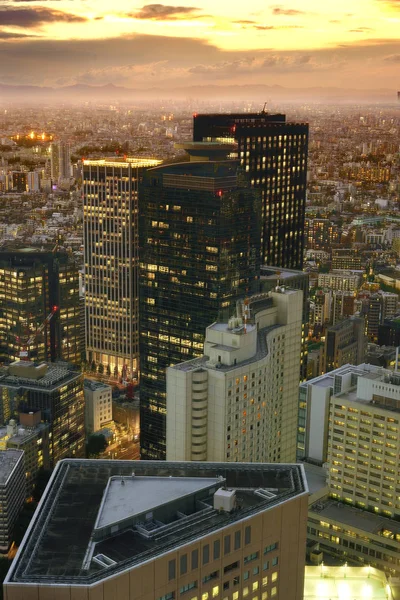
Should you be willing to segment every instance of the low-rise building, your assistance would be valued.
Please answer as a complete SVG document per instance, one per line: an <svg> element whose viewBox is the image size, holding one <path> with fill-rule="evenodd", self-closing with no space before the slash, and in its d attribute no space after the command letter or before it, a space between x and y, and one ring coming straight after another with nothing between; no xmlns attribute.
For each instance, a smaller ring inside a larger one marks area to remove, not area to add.
<svg viewBox="0 0 400 600"><path fill-rule="evenodd" d="M90 434L99 430L113 420L112 411L112 390L111 386L101 382L93 380L85 379L84 384L85 414L85 428L87 433Z"/></svg>
<svg viewBox="0 0 400 600"><path fill-rule="evenodd" d="M50 466L50 442L49 433L50 427L49 423L41 423L41 411L30 411L27 413L19 413L19 424L15 419L11 419L9 423L6 427L0 428L0 449L4 450L8 448L23 450L24 454L24 469L26 477L26 490L27 498L31 497L35 484L35 482L39 469L49 470Z"/></svg>

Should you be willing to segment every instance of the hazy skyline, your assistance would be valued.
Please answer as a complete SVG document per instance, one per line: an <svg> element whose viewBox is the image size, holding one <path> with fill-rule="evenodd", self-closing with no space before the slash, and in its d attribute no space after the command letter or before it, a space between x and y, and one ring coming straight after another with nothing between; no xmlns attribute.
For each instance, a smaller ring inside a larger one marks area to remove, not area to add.
<svg viewBox="0 0 400 600"><path fill-rule="evenodd" d="M312 0L289 0L280 2L260 0L251 0L246 3L224 0L180 1L176 4L149 4L121 0L113 5L103 0L7 0L0 7L0 83L57 86L85 83L95 85L113 84L139 88L160 87L168 90L176 86L250 84L281 85L291 87L329 86L368 89L388 88L395 90L400 86L399 68L400 64L400 0L327 0L323 3Z"/></svg>

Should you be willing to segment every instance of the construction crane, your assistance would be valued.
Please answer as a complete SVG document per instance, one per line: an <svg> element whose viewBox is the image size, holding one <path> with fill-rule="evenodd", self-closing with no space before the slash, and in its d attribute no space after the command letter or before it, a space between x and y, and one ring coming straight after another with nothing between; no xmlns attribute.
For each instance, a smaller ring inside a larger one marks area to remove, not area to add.
<svg viewBox="0 0 400 600"><path fill-rule="evenodd" d="M18 343L22 345L19 356L20 356L20 360L29 360L29 347L35 340L38 335L43 331L46 326L51 320L55 314L59 310L59 306L53 306L51 311L37 328L33 334L23 343L20 337L16 338Z"/></svg>

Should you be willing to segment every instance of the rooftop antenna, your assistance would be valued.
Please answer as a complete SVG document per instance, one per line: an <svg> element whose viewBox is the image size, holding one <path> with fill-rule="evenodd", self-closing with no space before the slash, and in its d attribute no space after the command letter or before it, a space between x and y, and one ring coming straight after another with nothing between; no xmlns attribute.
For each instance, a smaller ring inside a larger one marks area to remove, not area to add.
<svg viewBox="0 0 400 600"><path fill-rule="evenodd" d="M265 102L263 108L261 112L262 114L266 114L267 112L267 106L268 102Z"/></svg>

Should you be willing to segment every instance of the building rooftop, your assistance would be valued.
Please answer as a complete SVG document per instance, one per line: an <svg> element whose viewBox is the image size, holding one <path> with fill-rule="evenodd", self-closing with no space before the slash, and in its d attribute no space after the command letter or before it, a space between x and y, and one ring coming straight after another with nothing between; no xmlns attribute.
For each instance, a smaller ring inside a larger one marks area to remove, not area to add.
<svg viewBox="0 0 400 600"><path fill-rule="evenodd" d="M6 583L91 584L201 538L300 495L308 494L303 465L243 463L217 463L85 460L66 459L58 463L7 576ZM230 512L214 508L214 492L223 486L235 491L236 507ZM95 529L100 524L104 529Z"/></svg>
<svg viewBox="0 0 400 600"><path fill-rule="evenodd" d="M400 534L400 522L373 513L335 500L330 498L326 498L322 500L319 500L309 507L309 512L317 513L320 520L330 519L372 534L383 535L385 532L389 532L387 538L390 532L393 536Z"/></svg>
<svg viewBox="0 0 400 600"><path fill-rule="evenodd" d="M17 464L23 457L23 451L15 449L8 449L0 452L0 485L5 485L11 475Z"/></svg>
<svg viewBox="0 0 400 600"><path fill-rule="evenodd" d="M89 159L83 160L83 166L116 167L122 167L126 168L130 167L134 168L138 168L142 167L147 168L154 167L160 164L162 161L158 159L152 158L125 157L117 158L111 158L96 159Z"/></svg>
<svg viewBox="0 0 400 600"><path fill-rule="evenodd" d="M205 367L209 369L217 370L223 372L227 372L256 362L267 356L269 352L267 340L267 334L276 329L283 326L279 324L261 328L257 333L257 349L255 355L250 358L232 365L228 365L220 363L214 365L209 362L209 357L205 355L201 357L175 365L171 368L183 371L190 371ZM238 349L233 347L225 347L229 351ZM231 333L235 333L234 329ZM213 346L218 348L218 345Z"/></svg>
<svg viewBox="0 0 400 600"><path fill-rule="evenodd" d="M0 369L0 387L4 386L14 388L21 388L39 390L49 392L59 388L62 383L66 384L75 379L81 377L81 372L73 368L67 363L60 362L54 363L45 363L47 369L43 369L43 375L37 378L32 377L32 370L39 369L34 364L28 361L19 361L9 366ZM19 374L11 374L10 371L14 372Z"/></svg>
<svg viewBox="0 0 400 600"><path fill-rule="evenodd" d="M334 600L361 600L365 599L374 600L385 600L389 597L387 592L388 588L388 581L384 573L368 566L362 567L338 566L340 567L328 567L324 565L318 566L306 566L305 571L304 600L315 600L319 599Z"/></svg>
<svg viewBox="0 0 400 600"><path fill-rule="evenodd" d="M84 382L84 387L89 389L93 391L102 390L106 391L106 390L110 389L111 391L111 386L100 381L89 379L85 379Z"/></svg>

